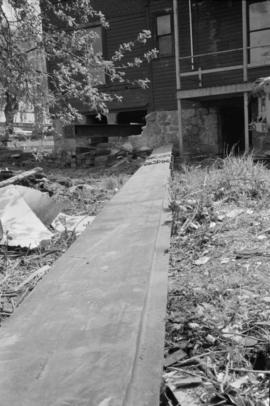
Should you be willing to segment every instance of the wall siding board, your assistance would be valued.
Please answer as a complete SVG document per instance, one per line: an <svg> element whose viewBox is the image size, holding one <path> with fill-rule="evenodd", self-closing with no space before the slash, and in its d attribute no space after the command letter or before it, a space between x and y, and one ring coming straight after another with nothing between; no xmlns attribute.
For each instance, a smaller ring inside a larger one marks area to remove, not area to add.
<svg viewBox="0 0 270 406"><path fill-rule="evenodd" d="M160 110L176 110L176 81L175 64L173 58L162 58L157 60L152 63L153 77L153 81L152 88L154 99L154 109L159 111Z"/></svg>
<svg viewBox="0 0 270 406"><path fill-rule="evenodd" d="M122 42L127 42L133 40L141 30L152 28L153 36L153 40L146 48L141 46L137 47L132 54L133 57L141 57L145 51L156 46L154 35L154 26L155 16L160 13L172 11L172 0L158 0L149 2L149 9L146 6L148 2L140 0L135 7L132 0L118 0L116 5L114 1L106 2L100 0L96 0L93 4L104 12L110 23L110 28L105 31L107 55L109 59ZM140 105L139 94L141 94L141 105L147 105L148 110L171 110L176 109L176 90L175 67L174 56L167 58L159 58L150 64L145 64L140 70L136 69L129 69L127 75L128 80L135 80L141 78L147 78L151 79L150 89L142 91L132 89L128 90L123 84L117 91L111 86L106 86L104 90L124 96L123 104L113 103L109 106L113 109L130 109L132 105L132 101L134 98L134 109ZM115 13L117 9L120 13Z"/></svg>
<svg viewBox="0 0 270 406"><path fill-rule="evenodd" d="M192 0L193 43L195 55L203 53L215 52L242 47L242 19L241 0ZM93 0L93 5L103 11L110 23L110 28L106 30L105 37L107 56L111 57L120 44L134 39L142 29L152 29L152 39L147 47L136 47L132 56L141 57L146 50L156 46L155 29L155 18L159 14L172 12L173 0ZM151 81L150 88L146 91L129 88L125 85L109 85L105 86L106 91L125 95L122 104L113 104L114 109L132 108L132 100L134 100L134 109L141 105L146 105L149 111L158 110L176 110L176 92L175 61L173 57L159 58L144 66L140 69L132 69L128 71L127 78L131 80L148 77ZM242 64L243 57L242 50L224 54L203 56L195 59L195 70L228 67ZM190 56L191 51L190 44L189 5L188 0L182 0L179 4L179 27L180 57ZM243 69L229 71L202 74L202 87L207 87L243 83ZM200 88L199 77L195 75L181 78L181 86L183 90ZM259 77L269 75L269 66L257 68L249 68L248 75L249 82ZM180 59L181 72L190 72L192 68L190 59Z"/></svg>

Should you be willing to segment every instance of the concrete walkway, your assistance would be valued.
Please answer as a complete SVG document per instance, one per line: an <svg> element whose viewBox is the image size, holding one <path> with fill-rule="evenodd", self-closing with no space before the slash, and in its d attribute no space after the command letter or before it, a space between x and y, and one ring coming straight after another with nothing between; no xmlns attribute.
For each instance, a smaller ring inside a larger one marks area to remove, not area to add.
<svg viewBox="0 0 270 406"><path fill-rule="evenodd" d="M56 263L50 273L44 278L11 318L0 328L0 406L158 406L160 381L163 360L164 322L166 311L168 256L170 231L167 188L170 175L170 146L155 151L153 156L136 173L107 205L93 223Z"/></svg>

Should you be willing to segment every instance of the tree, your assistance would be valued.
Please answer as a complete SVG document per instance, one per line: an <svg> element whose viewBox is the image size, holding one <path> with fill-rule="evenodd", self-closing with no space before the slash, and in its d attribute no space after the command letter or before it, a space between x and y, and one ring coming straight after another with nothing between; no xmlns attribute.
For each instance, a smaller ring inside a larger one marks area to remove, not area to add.
<svg viewBox="0 0 270 406"><path fill-rule="evenodd" d="M146 30L138 34L134 41L122 43L110 60L105 60L101 53L95 51L95 44L98 39L98 34L90 27L93 21L98 22L106 30L109 25L102 13L93 9L90 0L0 0L0 95L6 120L6 139L13 130L14 117L18 110L20 105L33 105L40 118L40 122L44 121L44 113L49 108L52 117L60 119L64 125L80 118L80 113L74 101L78 100L90 111L94 111L98 114L106 114L108 110L107 103L119 97L102 90L104 75L111 83L118 82L125 82L145 88L148 83L148 79L141 79L131 82L127 78L127 73L130 68L139 67L156 56L157 50L145 50L142 58L132 57L132 53L137 46L145 45L151 34Z"/></svg>

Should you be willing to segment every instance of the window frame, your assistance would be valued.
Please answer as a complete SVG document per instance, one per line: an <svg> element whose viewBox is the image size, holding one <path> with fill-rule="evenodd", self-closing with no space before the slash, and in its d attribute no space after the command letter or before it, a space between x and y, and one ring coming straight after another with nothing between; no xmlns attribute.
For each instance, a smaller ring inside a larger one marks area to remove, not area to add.
<svg viewBox="0 0 270 406"><path fill-rule="evenodd" d="M155 30L154 28L155 38L155 45L158 50L159 50L159 38L167 37L171 37L172 48L172 52L169 54L160 54L160 52L159 51L158 58L167 58L174 57L175 53L175 48L174 50L175 45L174 40L174 27L173 14L171 10L169 11L164 11L166 10L159 12L154 15L154 24ZM158 25L157 20L158 22L158 17L166 16L169 15L170 17L171 32L168 34L158 35Z"/></svg>
<svg viewBox="0 0 270 406"><path fill-rule="evenodd" d="M248 48L249 46L248 53L248 61L250 65L261 66L266 65L270 65L270 56L269 54L269 58L262 58L261 60L257 61L252 61L252 56L251 41L251 37L252 33L267 31L270 31L270 12L269 15L269 26L262 28L255 29L251 29L251 16L250 7L254 4L260 3L264 3L266 1L264 0L250 0L247 5L248 5L248 11L247 15L248 25ZM252 48L255 50L261 48L257 47L259 48ZM270 34L269 36L269 45L270 43ZM269 46L269 53L270 51L270 44ZM269 3L270 5L270 0Z"/></svg>
<svg viewBox="0 0 270 406"><path fill-rule="evenodd" d="M101 39L102 55L103 59L106 59L106 56L105 56L107 53L105 37L105 30L101 23L98 21L94 21L83 26L82 28L90 30L95 28L100 27L101 29ZM99 87L103 87L107 85L107 77L104 70L104 83L98 85Z"/></svg>

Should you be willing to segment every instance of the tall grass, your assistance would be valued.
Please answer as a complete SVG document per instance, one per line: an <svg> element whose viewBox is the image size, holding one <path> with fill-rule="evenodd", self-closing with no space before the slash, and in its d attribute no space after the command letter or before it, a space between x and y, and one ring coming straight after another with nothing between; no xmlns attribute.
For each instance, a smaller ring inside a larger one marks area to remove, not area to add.
<svg viewBox="0 0 270 406"><path fill-rule="evenodd" d="M172 185L172 198L175 199L180 196L184 197L193 196L196 200L206 194L214 200L241 201L241 199L254 199L258 200L270 197L270 172L261 162L254 162L252 155L238 156L240 157L229 156L222 160L220 158L208 167L198 166L183 166L181 172L175 175Z"/></svg>
<svg viewBox="0 0 270 406"><path fill-rule="evenodd" d="M113 190L120 189L128 179L130 177L124 174L119 174L117 175L112 175L104 178L102 182L102 185L104 189L109 190Z"/></svg>

